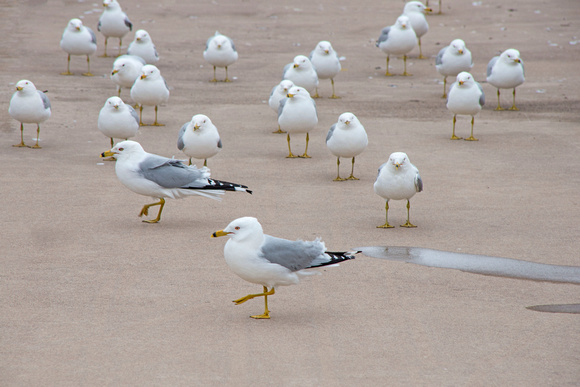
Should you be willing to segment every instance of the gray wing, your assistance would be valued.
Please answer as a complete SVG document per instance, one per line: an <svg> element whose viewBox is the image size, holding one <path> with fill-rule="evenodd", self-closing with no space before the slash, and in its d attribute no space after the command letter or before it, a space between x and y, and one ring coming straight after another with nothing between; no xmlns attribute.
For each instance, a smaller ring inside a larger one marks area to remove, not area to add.
<svg viewBox="0 0 580 387"><path fill-rule="evenodd" d="M97 29L100 33L101 27L101 22L100 19L97 25ZM89 29L91 28L86 27Z"/></svg>
<svg viewBox="0 0 580 387"><path fill-rule="evenodd" d="M288 63L288 64L284 66L283 70L282 79L286 79L284 77L288 69L292 67L293 65L293 63Z"/></svg>
<svg viewBox="0 0 580 387"><path fill-rule="evenodd" d="M379 166L377 174L377 180L379 175L380 175L381 171L387 164L387 161L386 163L384 163L380 166Z"/></svg>
<svg viewBox="0 0 580 387"><path fill-rule="evenodd" d="M281 99L279 104L278 111L278 118L281 115L285 105L287 102L288 98L287 97L283 97L285 98Z"/></svg>
<svg viewBox="0 0 580 387"><path fill-rule="evenodd" d="M207 50L209 47L209 45L212 40L215 36L215 33L214 36L209 37L206 42L206 45L205 49ZM217 35L217 32L216 33Z"/></svg>
<svg viewBox="0 0 580 387"><path fill-rule="evenodd" d="M499 58L499 56L494 56L490 61L487 66L487 76L489 77L492 73L492 69L495 64Z"/></svg>
<svg viewBox="0 0 580 387"><path fill-rule="evenodd" d="M483 107L485 104L485 95L483 90L480 84L481 83L475 82L481 92L481 95L479 101L479 105Z"/></svg>
<svg viewBox="0 0 580 387"><path fill-rule="evenodd" d="M445 46L447 47L442 48L439 52L436 58L436 65L441 65L442 63L442 58L445 52L449 46Z"/></svg>
<svg viewBox="0 0 580 387"><path fill-rule="evenodd" d="M164 79L161 75L162 80L163 79L166 89L169 90L169 88L167 83L165 79L165 77Z"/></svg>
<svg viewBox="0 0 580 387"><path fill-rule="evenodd" d="M140 172L143 177L160 185L165 188L176 188L199 187L205 186L207 183L203 177L203 173L197 168L185 165L180 160L171 159L156 155L149 154L139 165Z"/></svg>
<svg viewBox="0 0 580 387"><path fill-rule="evenodd" d="M234 42L231 38L228 37L229 40L231 44L233 50L236 51L237 51L235 47Z"/></svg>
<svg viewBox="0 0 580 387"><path fill-rule="evenodd" d="M89 32L91 36L91 42L95 44L97 43L97 39L95 34L93 30L91 28L87 27L85 27ZM100 21L97 28L100 32Z"/></svg>
<svg viewBox="0 0 580 387"><path fill-rule="evenodd" d="M37 90L37 91L41 98L43 102L44 108L47 109L51 108L51 105L49 100L45 93L39 90Z"/></svg>
<svg viewBox="0 0 580 387"><path fill-rule="evenodd" d="M222 138L218 139L218 145L217 143L218 148L222 149L222 143L221 139Z"/></svg>
<svg viewBox="0 0 580 387"><path fill-rule="evenodd" d="M316 50L312 50L309 55L309 59L312 60L313 55L315 51Z"/></svg>
<svg viewBox="0 0 580 387"><path fill-rule="evenodd" d="M278 86L279 85L275 85L272 89L270 95L270 97L272 97Z"/></svg>
<svg viewBox="0 0 580 387"><path fill-rule="evenodd" d="M326 138L326 142L328 143L328 142L331 138L335 129L337 124L335 124L337 123L333 124L330 128Z"/></svg>
<svg viewBox="0 0 580 387"><path fill-rule="evenodd" d="M308 268L315 259L324 253L324 248L321 242L317 241L292 241L267 235L264 235L265 239L260 251L259 255L272 263L275 263L287 268L292 271L297 271Z"/></svg>
<svg viewBox="0 0 580 387"><path fill-rule="evenodd" d="M390 31L390 25L389 27L385 27L381 32L381 34L378 39L376 43L376 45L378 48L380 44L388 39L388 35Z"/></svg>
<svg viewBox="0 0 580 387"><path fill-rule="evenodd" d="M129 105L126 105L130 113L137 123L139 124L140 120L138 115L133 107Z"/></svg>
<svg viewBox="0 0 580 387"><path fill-rule="evenodd" d="M421 192L423 189L423 183L421 178L419 172L417 172L414 182L416 190L416 192Z"/></svg>
<svg viewBox="0 0 580 387"><path fill-rule="evenodd" d="M157 58L158 60L159 56L158 53L156 49L155 45L153 45L154 53L155 58Z"/></svg>
<svg viewBox="0 0 580 387"><path fill-rule="evenodd" d="M525 77L525 74L524 63L520 58L520 64L522 68L522 72L524 77Z"/></svg>
<svg viewBox="0 0 580 387"><path fill-rule="evenodd" d="M179 132L178 137L177 146L179 150L183 150L184 148L183 136L186 130L189 123L185 123L181 128Z"/></svg>
<svg viewBox="0 0 580 387"><path fill-rule="evenodd" d="M127 27L132 31L132 24L130 20L126 17L125 16L124 22Z"/></svg>

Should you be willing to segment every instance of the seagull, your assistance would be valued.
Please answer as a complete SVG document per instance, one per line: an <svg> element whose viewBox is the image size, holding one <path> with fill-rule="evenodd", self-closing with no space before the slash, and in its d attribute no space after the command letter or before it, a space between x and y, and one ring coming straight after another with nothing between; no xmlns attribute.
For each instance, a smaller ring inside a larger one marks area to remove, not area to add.
<svg viewBox="0 0 580 387"><path fill-rule="evenodd" d="M279 109L281 100L287 97L288 91L294 86L295 86L293 82L289 80L282 80L279 84L273 87L269 99L269 105L277 114ZM287 133L282 131L278 125L278 130L272 133Z"/></svg>
<svg viewBox="0 0 580 387"><path fill-rule="evenodd" d="M30 148L40 149L39 143L40 123L46 121L51 115L51 105L49 100L45 93L36 89L35 85L30 80L20 80L16 85L16 91L11 98L9 106L9 113L11 117L20 122L21 138L21 143L12 146L17 147L26 147L23 137L24 123L37 123L37 133L36 144Z"/></svg>
<svg viewBox="0 0 580 387"><path fill-rule="evenodd" d="M327 147L333 155L337 156L337 177L333 181L356 180L360 180L354 176L354 169L355 157L365 150L368 144L368 139L367 134L363 126L355 115L349 112L340 115L337 123L332 125L327 135L326 140ZM350 176L347 178L340 178L339 168L340 164L340 157L352 157L352 167Z"/></svg>
<svg viewBox="0 0 580 387"><path fill-rule="evenodd" d="M429 25L424 15L428 12L432 12L432 9L427 7L418 1L410 1L404 5L403 15L408 17L410 21L412 27L416 35L420 52L418 59L426 59L422 54L421 43L421 37L427 33L429 29Z"/></svg>
<svg viewBox="0 0 580 387"><path fill-rule="evenodd" d="M473 63L471 53L465 46L465 42L460 39L455 39L447 46L440 50L436 58L436 68L439 73L444 76L444 92L442 98L447 98L447 93L446 84L447 76L452 76L456 77L460 72L465 71L469 72L473 66Z"/></svg>
<svg viewBox="0 0 580 387"><path fill-rule="evenodd" d="M203 54L204 59L213 66L214 76L210 82L217 82L216 75L216 67L225 67L226 76L225 77L224 82L231 82L228 77L228 67L237 61L238 55L234 43L232 39L216 31L214 35L207 40L205 50Z"/></svg>
<svg viewBox="0 0 580 387"><path fill-rule="evenodd" d="M121 138L126 140L136 135L139 129L139 117L133 107L124 103L120 97L113 96L108 98L100 112L98 118L98 128L105 136L110 138L112 148L114 145L114 138Z"/></svg>
<svg viewBox="0 0 580 387"><path fill-rule="evenodd" d="M120 98L122 86L130 89L134 84L136 79L141 76L142 72L141 73L142 68L146 63L140 56L132 55L121 55L114 61L110 79L117 85L118 95Z"/></svg>
<svg viewBox="0 0 580 387"><path fill-rule="evenodd" d="M309 138L309 131L313 129L318 122L317 110L315 102L310 96L307 90L301 87L294 86L289 91L286 98L281 100L278 112L278 122L280 129L288 132L287 138L289 153L288 158L302 157L303 158L311 158L307 153ZM290 143L290 133L306 133L306 146L304 154L301 156L292 155Z"/></svg>
<svg viewBox="0 0 580 387"><path fill-rule="evenodd" d="M97 43L95 33L88 27L84 26L81 20L73 17L69 22L63 33L60 43L61 48L68 54L67 71L60 74L63 75L74 75L70 71L70 63L71 55L86 55L88 68L87 72L82 74L85 76L94 76L90 71L90 61L89 56L95 52L97 48Z"/></svg>
<svg viewBox="0 0 580 387"><path fill-rule="evenodd" d="M502 88L506 89L513 88L513 106L508 110L520 110L515 106L516 87L520 85L525 81L524 70L524 65L521 59L519 51L515 49L507 49L498 56L493 57L488 64L487 69L487 82L497 88L498 106L495 110L504 110L500 104L500 89Z"/></svg>
<svg viewBox="0 0 580 387"><path fill-rule="evenodd" d="M142 221L148 223L155 223L159 222L166 198L176 199L192 195L198 195L213 199L220 200L225 191L241 191L251 193L247 186L211 179L209 170L205 167L200 169L193 166L187 166L180 161L145 152L141 145L133 140L118 142L111 150L102 153L101 157L115 156L117 160L115 166L116 173L119 180L130 190L141 195L149 196L160 201L145 205L138 216L148 215L149 208L153 206L160 206L158 216L154 219Z"/></svg>
<svg viewBox="0 0 580 387"><path fill-rule="evenodd" d="M386 65L386 76L390 76L394 74L389 73L389 63L390 55L403 55L404 63L404 69L403 76L407 76L412 75L406 72L406 63L407 55L417 44L417 38L413 29L407 16L402 15L397 19L395 24L391 26L383 28L380 36L376 44L383 52L387 54Z"/></svg>
<svg viewBox="0 0 580 387"><path fill-rule="evenodd" d="M130 44L127 51L128 55L135 55L141 57L148 64L155 64L158 62L159 58L156 48L149 34L146 30L141 29L136 31L134 40Z"/></svg>
<svg viewBox="0 0 580 387"><path fill-rule="evenodd" d="M132 25L125 12L123 12L121 7L117 0L103 0L104 10L99 20L97 28L105 37L104 49L104 53L102 57L107 57L107 43L109 37L115 37L119 38L119 56L121 53L122 39L128 32L132 30Z"/></svg>
<svg viewBox="0 0 580 387"><path fill-rule="evenodd" d="M331 99L337 99L341 97L335 96L334 83L334 78L341 70L341 64L338 55L329 41L320 41L315 48L310 54L309 58L317 73L318 79L330 79L332 87L332 92ZM316 92L315 97L318 97L318 91L316 87Z"/></svg>
<svg viewBox="0 0 580 387"><path fill-rule="evenodd" d="M210 119L210 118L202 114L198 114L193 116L190 122L185 123L179 131L177 145L178 149L184 152L189 158L189 165L192 164L191 158L204 159L204 166L207 166L207 159L217 154L222 148L222 143L217 129Z"/></svg>
<svg viewBox="0 0 580 387"><path fill-rule="evenodd" d="M341 262L353 259L358 251L346 252L327 252L324 242L318 238L313 241L305 241L299 240L293 241L272 236L263 233L263 228L255 217L242 217L231 222L225 229L214 232L211 237L230 236L224 247L224 256L227 264L233 272L246 281L263 286L263 293L249 294L233 301L237 305L257 297L264 297L265 305L264 314L250 316L255 319L270 319L267 296L275 294L275 287L298 284L301 278L309 275L320 274L317 270L311 271L309 269L332 265L336 266Z"/></svg>
<svg viewBox="0 0 580 387"><path fill-rule="evenodd" d="M283 75L282 79L287 79L292 81L297 86L303 87L305 89L311 94L315 92L319 82L317 73L308 57L303 55L299 55L294 58L293 62L286 65L283 70Z"/></svg>
<svg viewBox="0 0 580 387"><path fill-rule="evenodd" d="M139 105L140 113L140 125L144 126L142 119L143 105L155 106L155 118L153 126L165 126L157 122L158 105L167 102L170 94L168 87L158 68L153 65L144 65L141 70L141 76L136 79L134 84L131 89L131 98Z"/></svg>
<svg viewBox="0 0 580 387"><path fill-rule="evenodd" d="M386 223L376 228L394 228L388 222L389 200L398 200L407 199L407 222L400 227L412 228L417 227L409 222L410 199L415 195L415 193L423 191L423 184L418 170L410 161L406 153L400 152L390 154L389 161L381 165L378 170L378 175L374 185L374 190L376 194L382 197L386 200Z"/></svg>
<svg viewBox="0 0 580 387"><path fill-rule="evenodd" d="M474 116L481 110L485 103L485 96L480 84L474 80L472 75L467 72L460 72L457 77L457 81L453 83L450 89L447 104L447 108L454 113L453 122L453 130L451 140L457 140L462 138L455 135L456 115L472 115L471 126L471 136L464 140L471 141L478 141L473 136Z"/></svg>

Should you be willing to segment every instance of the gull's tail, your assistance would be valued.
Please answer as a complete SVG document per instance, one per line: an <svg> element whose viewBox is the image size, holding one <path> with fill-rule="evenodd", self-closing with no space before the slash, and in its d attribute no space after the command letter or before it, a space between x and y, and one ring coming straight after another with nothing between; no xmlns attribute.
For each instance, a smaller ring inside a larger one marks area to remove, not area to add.
<svg viewBox="0 0 580 387"><path fill-rule="evenodd" d="M355 254L362 252L359 251L335 252L326 251L324 254L325 259L323 260L318 258L314 260L309 268L313 268L331 265L337 265L341 262L348 260L355 259Z"/></svg>

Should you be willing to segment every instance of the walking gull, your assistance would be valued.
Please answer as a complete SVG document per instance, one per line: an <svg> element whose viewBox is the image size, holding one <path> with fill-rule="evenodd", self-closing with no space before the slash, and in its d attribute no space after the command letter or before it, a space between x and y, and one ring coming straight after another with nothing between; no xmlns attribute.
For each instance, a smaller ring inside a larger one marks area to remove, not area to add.
<svg viewBox="0 0 580 387"><path fill-rule="evenodd" d="M368 144L368 138L365 129L356 116L350 112L346 112L339 116L337 123L333 124L328 133L326 139L327 146L331 153L337 157L337 176L333 181L356 180L360 180L354 176L354 169L355 157L364 151ZM352 164L351 173L348 178L340 178L340 157L345 157L352 158Z"/></svg>
<svg viewBox="0 0 580 387"><path fill-rule="evenodd" d="M31 148L42 148L38 145L40 129L40 123L48 119L51 115L51 105L47 96L41 91L36 89L35 85L30 80L20 80L16 85L16 91L11 98L9 106L9 113L11 117L20 122L21 138L21 143L12 146L17 147L26 147L23 135L24 123L37 123L37 131L36 144Z"/></svg>
<svg viewBox="0 0 580 387"><path fill-rule="evenodd" d="M318 238L313 241L292 241L264 234L262 227L256 218L250 217L243 217L233 221L224 229L213 233L212 237L230 236L223 250L226 262L235 274L247 281L263 286L263 293L249 294L233 301L237 305L245 302L256 297L264 297L265 305L264 314L250 316L256 319L270 319L267 297L274 294L276 287L297 284L302 277L315 274L321 274L317 271L309 271L308 269L331 265L337 265L341 262L355 258L356 251L350 252L327 252L324 242Z"/></svg>
<svg viewBox="0 0 580 387"><path fill-rule="evenodd" d="M241 191L251 193L247 186L211 179L209 170L205 167L200 169L193 166L187 166L180 161L145 152L139 143L130 140L118 143L110 150L102 153L101 157L115 156L117 160L115 168L118 179L130 190L141 195L148 196L160 200L154 203L145 205L138 216L148 215L149 208L153 206L160 206L157 218L143 221L147 223L155 223L159 222L166 198L176 199L192 195L198 195L213 199L220 200L225 191Z"/></svg>

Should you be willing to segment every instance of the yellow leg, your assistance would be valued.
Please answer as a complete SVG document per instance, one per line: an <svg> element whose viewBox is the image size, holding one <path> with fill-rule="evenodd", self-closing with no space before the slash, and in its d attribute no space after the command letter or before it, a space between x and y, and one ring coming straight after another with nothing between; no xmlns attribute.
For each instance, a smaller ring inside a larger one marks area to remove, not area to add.
<svg viewBox="0 0 580 387"><path fill-rule="evenodd" d="M287 140L288 144L289 154L286 158L296 158L300 156L296 156L291 152L290 137L289 132L287 135Z"/></svg>
<svg viewBox="0 0 580 387"><path fill-rule="evenodd" d="M410 202L411 201L407 200L407 222L404 224L400 226L403 227L410 228L414 228L418 226L416 226L410 223L409 218L410 206Z"/></svg>
<svg viewBox="0 0 580 387"><path fill-rule="evenodd" d="M423 56L422 53L421 39L419 37L418 39L418 45L420 52L419 57L418 55L418 59L425 59L427 58Z"/></svg>
<svg viewBox="0 0 580 387"><path fill-rule="evenodd" d="M320 98L319 94L318 93L318 89L316 86L315 91L315 95L311 98Z"/></svg>
<svg viewBox="0 0 580 387"><path fill-rule="evenodd" d="M273 287L269 292L266 286L263 286L263 293L253 294L249 294L245 296L233 301L237 305L238 305L256 297L260 297L263 296L265 301L265 310L264 314L260 315L254 315L250 317L257 319L270 319L269 312L267 302L267 296L275 294L275 290Z"/></svg>
<svg viewBox="0 0 580 387"><path fill-rule="evenodd" d="M118 56L121 56L122 40L122 38L119 38L119 43Z"/></svg>
<svg viewBox="0 0 580 387"><path fill-rule="evenodd" d="M404 71L402 75L405 76L410 76L413 74L408 73L406 69L406 64L407 56L405 55L403 55L404 65Z"/></svg>
<svg viewBox="0 0 580 387"><path fill-rule="evenodd" d="M104 54L100 56L102 57L106 57L104 58L108 57L107 53L107 49L108 37L105 37L104 48Z"/></svg>
<svg viewBox="0 0 580 387"><path fill-rule="evenodd" d="M442 0L439 0L439 7L438 14L442 14Z"/></svg>
<svg viewBox="0 0 580 387"><path fill-rule="evenodd" d="M451 140L458 140L462 138L455 135L456 116L457 115L454 115L453 120L453 128L452 133Z"/></svg>
<svg viewBox="0 0 580 387"><path fill-rule="evenodd" d="M90 70L90 59L88 54L87 57L87 65L88 69L87 72L82 74L84 76L93 76L93 75Z"/></svg>
<svg viewBox="0 0 580 387"><path fill-rule="evenodd" d="M140 126L146 126L142 121L142 117L143 105L139 105L139 117L140 123L139 121Z"/></svg>
<svg viewBox="0 0 580 387"><path fill-rule="evenodd" d="M339 99L342 97L337 96L335 93L334 81L332 77L330 80L331 80L332 90L332 95L328 98L331 99Z"/></svg>
<svg viewBox="0 0 580 387"><path fill-rule="evenodd" d="M71 56L72 55L68 54L67 65L67 71L60 74L63 75L72 75L74 74L70 72L70 62Z"/></svg>
<svg viewBox="0 0 580 387"><path fill-rule="evenodd" d="M204 163L203 166L206 167L207 167L207 159L204 159Z"/></svg>
<svg viewBox="0 0 580 387"><path fill-rule="evenodd" d="M226 75L224 82L231 82L231 81L228 77L228 69L226 65L225 69Z"/></svg>
<svg viewBox="0 0 580 387"><path fill-rule="evenodd" d="M478 141L478 139L473 136L474 118L472 115L471 126L471 133L470 137L469 137L464 140L469 141Z"/></svg>
<svg viewBox="0 0 580 387"><path fill-rule="evenodd" d="M388 54L386 60L386 71L385 76L393 76L393 74L391 73L389 73L389 62L390 58Z"/></svg>
<svg viewBox="0 0 580 387"><path fill-rule="evenodd" d="M446 80L447 76L445 76L444 79L444 91L442 97L443 98L447 98L446 87Z"/></svg>
<svg viewBox="0 0 580 387"><path fill-rule="evenodd" d="M355 157L353 157L352 160L351 174L350 175L347 179L350 180L361 180L355 177L354 176L354 171Z"/></svg>
<svg viewBox="0 0 580 387"><path fill-rule="evenodd" d="M347 180L343 178L340 178L339 168L340 164L340 157L337 157L337 177L332 181L343 181Z"/></svg>
<svg viewBox="0 0 580 387"><path fill-rule="evenodd" d="M511 108L509 108L509 110L516 111L520 110L516 107L515 103L516 89L515 87L513 90L513 104Z"/></svg>
<svg viewBox="0 0 580 387"><path fill-rule="evenodd" d="M376 227L379 228L394 228L394 226L390 225L388 222L388 210L389 208L388 201L387 199L385 207L386 211L386 221L384 225L378 226Z"/></svg>
<svg viewBox="0 0 580 387"><path fill-rule="evenodd" d="M499 111L506 110L502 108L500 104L500 90L498 87L497 93L498 101L498 105L496 109L494 110Z"/></svg>
<svg viewBox="0 0 580 387"><path fill-rule="evenodd" d="M38 143L39 141L39 139L40 127L38 123L37 126L37 133L36 144L30 148L37 149L41 149L41 145L40 147Z"/></svg>
<svg viewBox="0 0 580 387"><path fill-rule="evenodd" d="M286 132L281 130L280 126L278 124L278 129L277 131L273 131L272 133L276 133L277 134L282 133L286 133Z"/></svg>
<svg viewBox="0 0 580 387"><path fill-rule="evenodd" d="M156 104L154 111L155 109L155 115L154 124L153 122L152 126L165 126L165 124L162 124L158 123L157 119L158 111L158 107Z"/></svg>
<svg viewBox="0 0 580 387"><path fill-rule="evenodd" d="M309 134L307 131L306 138L306 145L304 154L298 157L305 158L310 158L312 157L308 155L307 152L309 140Z"/></svg>
<svg viewBox="0 0 580 387"><path fill-rule="evenodd" d="M29 147L24 143L23 138L23 129L24 131L23 123L21 123L21 128L20 126L21 134L21 142L22 143L13 145L13 147Z"/></svg>
<svg viewBox="0 0 580 387"><path fill-rule="evenodd" d="M148 211L150 207L159 205L160 206L158 214L156 218L152 220L143 220L143 222L148 223L155 223L159 222L161 215L162 210L164 206L165 202L164 198L160 198L160 201L155 203L145 205L142 209L138 217L142 217L143 215L147 216L148 215Z"/></svg>
<svg viewBox="0 0 580 387"><path fill-rule="evenodd" d="M216 66L213 66L213 73L214 75L212 80L209 81L211 82L217 82L216 75Z"/></svg>

